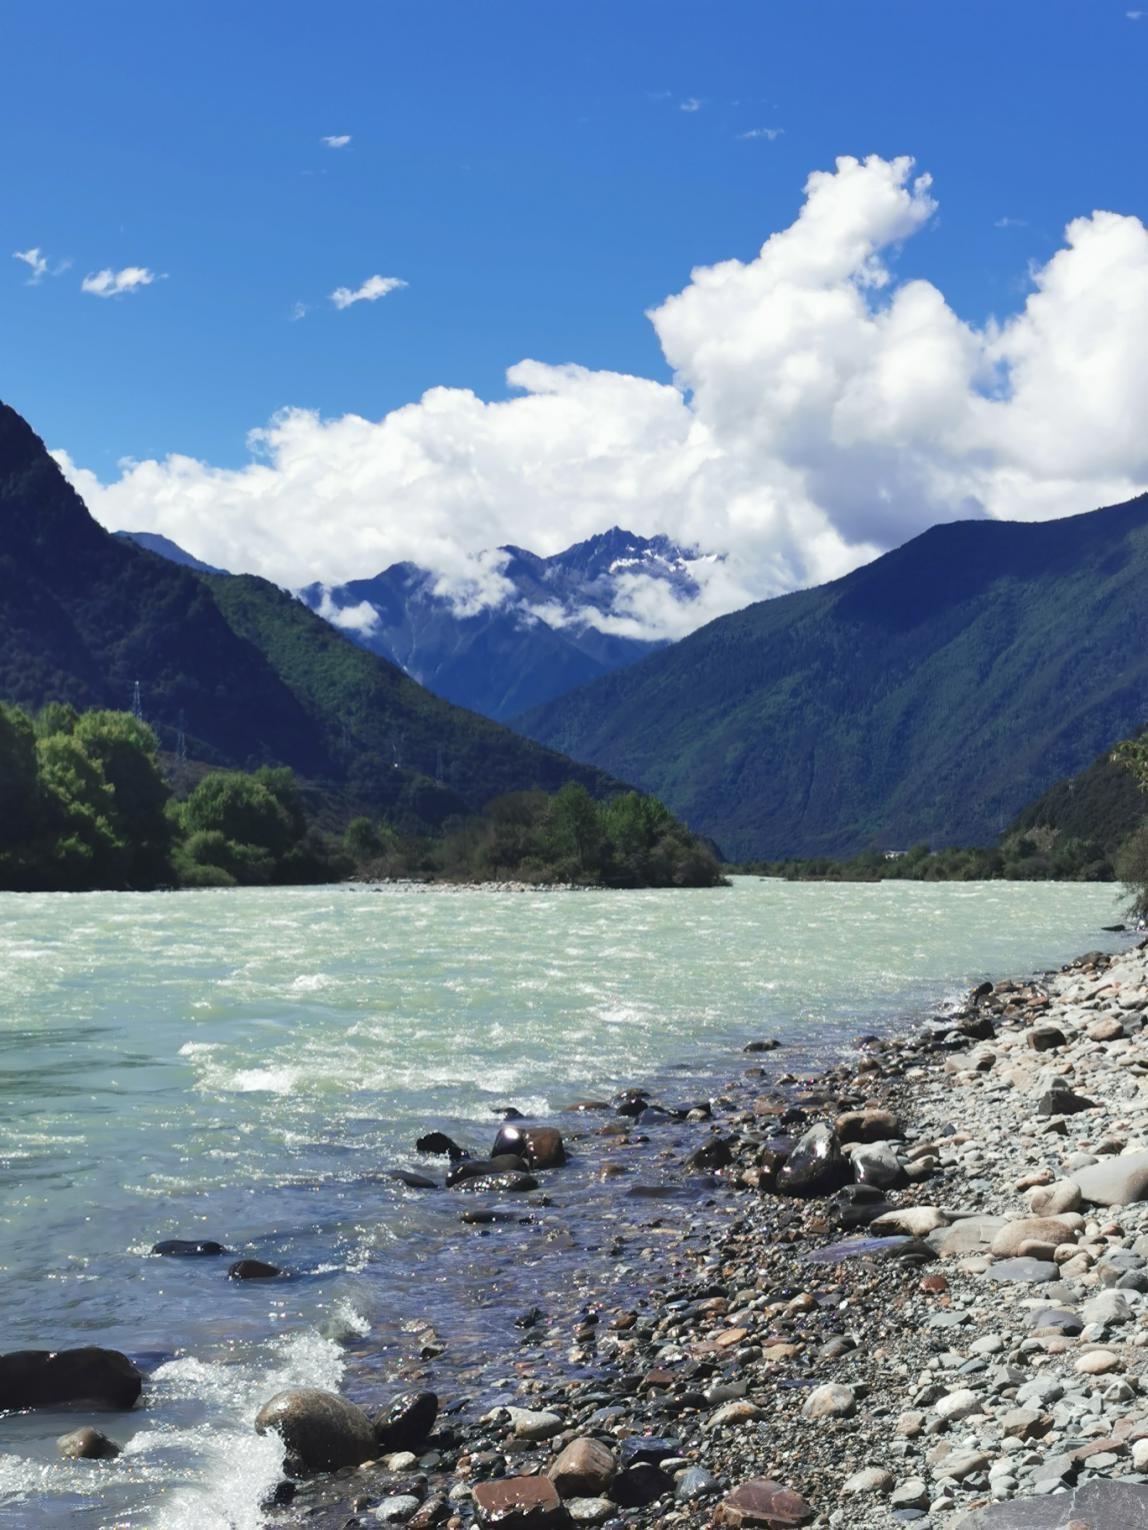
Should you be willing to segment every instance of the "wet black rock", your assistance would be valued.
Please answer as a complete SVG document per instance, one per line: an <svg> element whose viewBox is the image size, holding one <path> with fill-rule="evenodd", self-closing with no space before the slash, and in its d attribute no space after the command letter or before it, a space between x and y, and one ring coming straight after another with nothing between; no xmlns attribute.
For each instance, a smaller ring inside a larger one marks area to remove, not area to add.
<svg viewBox="0 0 1148 1530"><path fill-rule="evenodd" d="M687 1166L693 1169L713 1171L729 1166L734 1160L731 1139L716 1137L705 1143L691 1154L687 1160Z"/></svg>
<svg viewBox="0 0 1148 1530"><path fill-rule="evenodd" d="M446 1188L455 1188L472 1179L489 1178L509 1172L524 1172L528 1168L525 1160L516 1154L500 1154L497 1158L483 1159L468 1159L457 1164L451 1169L446 1178Z"/></svg>
<svg viewBox="0 0 1148 1530"><path fill-rule="evenodd" d="M0 1412L84 1403L111 1409L131 1409L142 1391L142 1373L127 1356L118 1351L95 1346L57 1351L29 1350L0 1355Z"/></svg>
<svg viewBox="0 0 1148 1530"><path fill-rule="evenodd" d="M194 1240L168 1239L155 1243L150 1251L154 1255L177 1257L212 1257L225 1255L228 1251L223 1245L213 1240Z"/></svg>
<svg viewBox="0 0 1148 1530"><path fill-rule="evenodd" d="M568 1161L561 1133L554 1127L536 1127L522 1128L512 1125L506 1125L499 1131L491 1152L491 1157L496 1158L500 1155L516 1155L525 1161L525 1166L532 1169L549 1169L562 1166Z"/></svg>
<svg viewBox="0 0 1148 1530"><path fill-rule="evenodd" d="M680 1453L681 1445L677 1439L657 1436L633 1435L622 1440L618 1451L619 1463L624 1470L638 1463L660 1465L662 1461L676 1456Z"/></svg>
<svg viewBox="0 0 1148 1530"><path fill-rule="evenodd" d="M640 1460L634 1465L620 1472L615 1478L610 1489L610 1498L622 1508L644 1508L663 1496L673 1491L673 1480L656 1465Z"/></svg>
<svg viewBox="0 0 1148 1530"><path fill-rule="evenodd" d="M776 1050L780 1047L780 1042L776 1039L768 1038L749 1042L743 1048L743 1053L754 1054L770 1052Z"/></svg>
<svg viewBox="0 0 1148 1530"><path fill-rule="evenodd" d="M228 1278L234 1280L249 1280L277 1278L283 1272L277 1267L264 1261L252 1258L244 1258L233 1263L228 1270Z"/></svg>
<svg viewBox="0 0 1148 1530"><path fill-rule="evenodd" d="M529 1173L512 1171L473 1177L462 1181L455 1187L463 1191L490 1192L506 1191L520 1193L533 1191L539 1188L538 1180Z"/></svg>
<svg viewBox="0 0 1148 1530"><path fill-rule="evenodd" d="M849 1165L843 1154L835 1131L825 1123L819 1123L804 1133L777 1176L777 1189L782 1193L797 1196L828 1195L839 1188L851 1178Z"/></svg>
<svg viewBox="0 0 1148 1530"><path fill-rule="evenodd" d="M416 1189L438 1189L438 1184L433 1178L413 1171L405 1170L390 1170L387 1177L409 1188Z"/></svg>
<svg viewBox="0 0 1148 1530"><path fill-rule="evenodd" d="M424 1444L434 1427L438 1413L438 1398L434 1392L424 1391L406 1394L395 1399L385 1412L374 1419L374 1432L379 1448L385 1452L416 1451Z"/></svg>
<svg viewBox="0 0 1148 1530"><path fill-rule="evenodd" d="M418 1152L434 1156L446 1156L456 1163L470 1157L469 1152L457 1144L447 1135L438 1130L424 1135L417 1140L415 1145Z"/></svg>
<svg viewBox="0 0 1148 1530"><path fill-rule="evenodd" d="M637 1089L630 1089L623 1092L614 1098L614 1110L619 1116L638 1117L646 1107L649 1099L649 1091Z"/></svg>

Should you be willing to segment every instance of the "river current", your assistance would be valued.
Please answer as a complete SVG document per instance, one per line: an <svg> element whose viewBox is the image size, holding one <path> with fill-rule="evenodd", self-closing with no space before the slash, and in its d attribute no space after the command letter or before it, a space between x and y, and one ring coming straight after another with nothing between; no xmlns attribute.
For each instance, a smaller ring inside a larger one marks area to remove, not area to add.
<svg viewBox="0 0 1148 1530"><path fill-rule="evenodd" d="M279 1451L250 1428L255 1411L278 1388L293 1383L340 1388L369 1405L420 1364L454 1365L481 1393L513 1312L572 1278L561 1259L589 1257L576 1235L608 1190L565 1170L567 1244L547 1233L546 1258L458 1223L458 1194L409 1190L386 1177L397 1166L443 1171L414 1154L415 1137L437 1127L487 1152L503 1105L544 1117L570 1101L641 1084L684 1100L702 1098L753 1060L738 1055L746 1040L778 1036L787 1070L813 1067L865 1031L899 1029L985 976L1022 975L1117 941L1101 929L1121 917L1116 888L1065 884L821 885L738 879L730 890L545 894L355 887L133 895L0 895L0 1350L98 1344L126 1350L148 1373L145 1404L129 1415L39 1414L0 1417L0 1527L70 1525L93 1529L256 1530L262 1497L278 1477ZM283 1267L290 1279L246 1284L226 1280L227 1259L169 1260L147 1253L161 1237L210 1238ZM55 1437L91 1421L126 1447L115 1462L61 1462Z"/></svg>

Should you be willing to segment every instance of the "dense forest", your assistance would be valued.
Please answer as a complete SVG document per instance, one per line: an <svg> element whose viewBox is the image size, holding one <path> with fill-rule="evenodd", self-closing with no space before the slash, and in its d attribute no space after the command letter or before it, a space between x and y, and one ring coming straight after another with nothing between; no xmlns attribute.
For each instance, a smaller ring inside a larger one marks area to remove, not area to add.
<svg viewBox="0 0 1148 1530"><path fill-rule="evenodd" d="M305 792L290 768L263 766L253 771L178 771L188 788L183 796L172 789L153 729L131 714L51 703L34 715L0 702L0 889L22 891L220 887L324 882L352 877L412 877L460 881L503 880L607 886L714 886L722 880L716 856L658 802L629 791L599 803L579 782L568 782L554 795L538 789L496 796L481 813L452 815L435 834L420 831L417 814L387 822L359 815L340 834L321 830L305 810Z"/></svg>

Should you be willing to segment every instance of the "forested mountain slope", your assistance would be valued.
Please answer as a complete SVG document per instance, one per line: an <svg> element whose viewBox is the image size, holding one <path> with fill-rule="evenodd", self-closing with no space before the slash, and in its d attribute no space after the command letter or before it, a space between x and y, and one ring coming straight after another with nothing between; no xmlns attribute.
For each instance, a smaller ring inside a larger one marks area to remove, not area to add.
<svg viewBox="0 0 1148 1530"><path fill-rule="evenodd" d="M288 594L260 579L199 575L108 533L93 520L34 432L14 410L0 404L0 697L34 708L54 699L84 707L130 707L138 681L143 713L169 749L183 731L190 754L213 762L251 766L266 762L288 764L308 777L350 785L362 801L386 810L398 801L432 823L460 807L473 811L501 792L540 786L552 790L573 778L600 795L614 785L597 770L577 766L505 729L432 696L394 666L354 646Z"/></svg>
<svg viewBox="0 0 1148 1530"><path fill-rule="evenodd" d="M832 584L759 603L715 622L637 665L594 682L518 720L529 735L652 790L732 857L846 855L869 846L990 843L1022 806L1140 726L1148 709L1148 495L1129 503L1057 521L1030 524L974 521L941 525Z"/></svg>

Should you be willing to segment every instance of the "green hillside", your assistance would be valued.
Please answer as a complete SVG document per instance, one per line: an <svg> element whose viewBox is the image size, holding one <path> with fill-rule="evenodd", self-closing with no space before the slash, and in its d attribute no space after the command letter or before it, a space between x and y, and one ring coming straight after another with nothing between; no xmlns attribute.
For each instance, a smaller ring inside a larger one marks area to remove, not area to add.
<svg viewBox="0 0 1148 1530"><path fill-rule="evenodd" d="M201 576L111 535L97 525L24 419L0 404L0 698L34 710L55 699L83 708L128 708L138 681L143 712L165 750L173 750L182 728L190 755L212 763L253 768L265 763L289 765L311 780L345 786L361 804L433 824L458 811L476 811L493 797L512 790L555 789L573 778L601 797L618 786L597 769L578 766L502 727L429 695L394 666L357 648L286 593L260 579Z"/></svg>
<svg viewBox="0 0 1148 1530"><path fill-rule="evenodd" d="M1148 496L1126 504L1055 522L1022 524L981 521L942 525L832 584L755 605L711 624L672 647L526 715L519 723L529 735L652 790L733 858L842 855L868 848L991 843L1022 806L1142 724L1148 700Z"/></svg>

